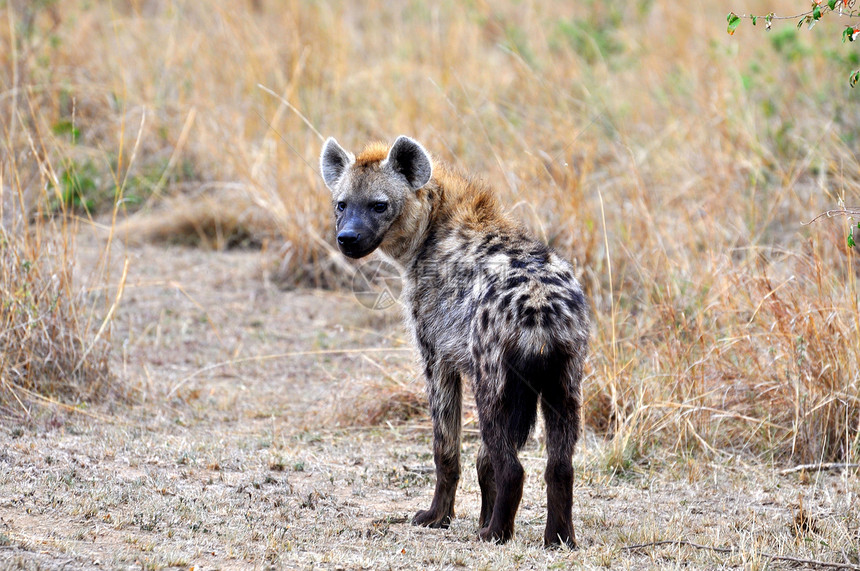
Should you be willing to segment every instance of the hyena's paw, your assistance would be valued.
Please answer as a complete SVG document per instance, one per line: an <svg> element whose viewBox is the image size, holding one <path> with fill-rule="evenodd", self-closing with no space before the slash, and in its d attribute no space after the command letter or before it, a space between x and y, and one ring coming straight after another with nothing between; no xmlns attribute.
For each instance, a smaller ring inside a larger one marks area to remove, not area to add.
<svg viewBox="0 0 860 571"><path fill-rule="evenodd" d="M489 525L494 507L494 502L486 500L482 500L481 510L479 516L478 525L479 529L483 529Z"/></svg>
<svg viewBox="0 0 860 571"><path fill-rule="evenodd" d="M449 528L453 517L453 513L439 514L432 510L421 510L416 513L412 520L412 525L434 528L440 528L445 529Z"/></svg>
<svg viewBox="0 0 860 571"><path fill-rule="evenodd" d="M478 533L479 539L486 542L500 544L504 544L512 538L514 534L512 529L509 530L495 529L489 526L481 528Z"/></svg>
<svg viewBox="0 0 860 571"><path fill-rule="evenodd" d="M561 548L565 547L572 550L577 549L575 534L572 529L566 530L552 531L548 529L545 532L544 546L549 549Z"/></svg>

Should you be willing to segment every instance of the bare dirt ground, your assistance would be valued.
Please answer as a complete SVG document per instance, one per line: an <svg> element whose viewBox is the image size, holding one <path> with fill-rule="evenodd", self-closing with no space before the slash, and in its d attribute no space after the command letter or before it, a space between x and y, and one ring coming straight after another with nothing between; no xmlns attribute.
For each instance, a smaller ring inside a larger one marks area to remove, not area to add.
<svg viewBox="0 0 860 571"><path fill-rule="evenodd" d="M78 411L55 407L35 408L29 421L0 427L0 569L247 569L270 568L377 569L469 568L795 568L799 565L767 553L860 566L860 485L855 471L780 474L777 468L727 454L704 458L652 453L649 460L619 470L605 441L588 435L576 456L575 522L580 548L575 551L547 551L540 547L545 519L544 454L538 438L531 440L521 456L528 475L514 542L500 547L476 541L479 495L474 466L477 438L473 409L467 409L463 464L456 518L449 530L418 529L408 524L413 512L429 505L433 483L429 420L422 414L403 420L390 415L367 427L368 411L421 385L396 308L376 312L359 305L351 294L313 291L281 291L267 280L264 259L258 251L207 252L195 249L143 245L126 251L115 245L111 265L115 282L126 254L131 265L112 333L116 372L140 390L134 404L109 403ZM79 238L80 271L86 273L96 263L105 241L86 232ZM723 552L676 544L629 548L638 544L675 539L733 551Z"/></svg>

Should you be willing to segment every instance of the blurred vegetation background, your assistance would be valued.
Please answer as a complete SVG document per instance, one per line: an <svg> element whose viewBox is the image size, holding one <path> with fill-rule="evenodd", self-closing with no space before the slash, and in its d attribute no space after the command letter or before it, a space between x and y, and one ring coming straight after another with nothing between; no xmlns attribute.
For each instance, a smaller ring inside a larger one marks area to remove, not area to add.
<svg viewBox="0 0 860 571"><path fill-rule="evenodd" d="M794 462L860 458L860 349L856 254L845 245L850 220L828 219L802 224L838 204L860 204L860 170L855 150L860 129L857 96L845 78L860 65L858 46L837 42L845 22L831 17L811 31L776 22L771 33L744 24L733 37L726 34L727 11L792 14L807 8L795 2L747 0L744 5L668 2L402 1L198 0L8 0L0 3L0 178L2 218L0 229L0 373L2 406L12 415L22 394L79 403L129 392L110 370L110 319L117 292L91 287L122 269L75 267L74 240L80 224L102 225L109 239L105 250L140 241L172 242L207 248L260 247L287 287L338 287L349 279L330 246L330 199L315 169L322 137L332 135L355 152L367 141L413 135L441 160L491 181L514 216L579 264L596 321L586 387L585 422L613 442L611 462L623 467L660 448L724 456L741 453Z"/></svg>

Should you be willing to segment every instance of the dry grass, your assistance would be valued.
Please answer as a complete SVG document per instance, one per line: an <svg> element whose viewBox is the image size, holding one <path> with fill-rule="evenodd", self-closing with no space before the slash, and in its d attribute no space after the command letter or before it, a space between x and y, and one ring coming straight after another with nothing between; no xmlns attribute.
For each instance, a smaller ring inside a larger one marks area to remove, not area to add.
<svg viewBox="0 0 860 571"><path fill-rule="evenodd" d="M856 203L860 178L852 143L858 135L851 92L844 86L853 46L822 47L839 23L800 35L787 26L767 35L748 28L730 39L721 27L725 9L651 2L632 7L594 2L573 5L509 4L368 5L247 2L151 2L10 4L3 9L5 46L3 67L10 98L33 117L6 135L24 160L26 133L38 133L43 150L61 169L93 180L78 203L97 208L143 209L122 228L122 236L198 242L215 248L279 240L280 274L288 282L333 287L347 281L329 246L328 199L315 171L321 134L335 134L349 147L406 132L420 139L441 158L490 179L516 214L556 247L579 261L597 319L585 417L589 426L645 451L653 444L708 451L744 451L802 461L856 459L859 434L856 259L845 247L845 224L827 219L807 228L800 223L841 201Z"/></svg>
<svg viewBox="0 0 860 571"><path fill-rule="evenodd" d="M212 248L260 244L277 254L280 279L293 285L343 287L350 277L329 246L329 198L315 170L322 135L332 134L354 151L366 141L410 133L446 162L489 179L513 213L560 251L577 260L594 309L595 328L586 388L585 422L608 443L597 463L624 473L667 453L718 463L746 459L782 462L857 461L860 456L860 338L856 252L846 248L847 220L825 220L803 225L824 209L860 202L860 164L855 153L860 117L846 78L856 59L855 45L838 43L840 21L822 22L811 33L778 26L770 33L746 25L732 38L725 34L726 11L796 13L795 2L679 5L664 0L636 3L439 2L435 3L202 1L25 2L18 0L0 4L0 118L4 127L2 291L20 310L3 313L4 383L25 386L8 371L32 372L33 389L57 396L84 383L75 378L56 385L57 371L72 371L116 300L116 288L95 300L81 296L71 277L74 225L93 216L123 240L148 239L199 243ZM363 374L332 408L341 424L368 424L410 416L418 391L405 365L381 364L384 374ZM107 264L89 270L92 283L103 283L111 270ZM44 343L78 356L45 359ZM90 351L98 379L106 353ZM119 229L114 218L135 211ZM25 353L9 358L11 342ZM752 568L768 563L744 559Z"/></svg>
<svg viewBox="0 0 860 571"><path fill-rule="evenodd" d="M59 168L59 164L68 165L67 158L45 123L45 116L34 101L23 95L30 90L13 88L5 93L0 164L0 417L29 420L39 408L33 405L85 406L108 397L122 399L131 394L129 387L117 381L108 364L111 315L118 299L88 292L89 284L75 277L75 236L78 219L75 212L80 184L77 174ZM14 50L6 63L14 65L17 78L24 72ZM105 277L110 274L104 266L91 272L91 277Z"/></svg>
<svg viewBox="0 0 860 571"><path fill-rule="evenodd" d="M769 463L746 457L712 459L667 447L620 467L614 460L613 442L588 432L576 455L575 524L580 544L579 551L545 551L541 545L546 510L543 478L545 455L540 439L531 439L521 455L528 476L514 543L500 547L476 541L479 494L474 461L479 442L472 409L464 415L463 475L451 530L416 529L407 522L416 510L426 508L433 489L432 434L426 415L406 422L390 417L369 428L368 407L400 390L420 392L414 361L395 309L372 311L360 306L351 294L311 290L284 293L254 273L261 263L259 253L245 250L222 252L144 244L130 248L126 293L114 319L112 365L125 381L140 386L144 404L114 408L98 404L90 417L58 408L46 423L3 423L0 437L0 551L0 567L16 569L167 568L176 565L199 568L305 567L324 568L563 568L744 567L763 569L777 565L762 553L857 564L860 486L855 470L782 474ZM96 229L83 229L77 242L79 268L102 256L103 241L91 238ZM675 544L624 550L634 544L666 540L685 541L732 551L724 554Z"/></svg>
<svg viewBox="0 0 860 571"><path fill-rule="evenodd" d="M204 191L191 196L182 195L165 199L151 212L131 217L117 226L117 234L130 244L147 242L188 245L220 250L238 247L260 248L273 240L273 222L263 210L241 193L225 191Z"/></svg>
<svg viewBox="0 0 860 571"><path fill-rule="evenodd" d="M0 298L3 304L0 325L0 410L19 418L31 416L29 403L58 398L77 404L99 400L107 395L119 396L128 392L116 382L108 365L108 344L97 335L92 323L87 321L86 298L72 285L72 258L66 249L68 244L54 237L34 237L26 233L16 235L0 227Z"/></svg>

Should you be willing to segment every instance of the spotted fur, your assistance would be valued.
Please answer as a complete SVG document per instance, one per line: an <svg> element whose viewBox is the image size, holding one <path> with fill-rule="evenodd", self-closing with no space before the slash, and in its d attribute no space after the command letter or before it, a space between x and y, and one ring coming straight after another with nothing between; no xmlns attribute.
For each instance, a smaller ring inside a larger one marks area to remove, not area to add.
<svg viewBox="0 0 860 571"><path fill-rule="evenodd" d="M476 398L482 442L476 461L482 498L479 538L502 543L513 537L515 516L522 496L524 471L516 455L533 429L539 404L546 424L548 514L544 538L546 545L575 544L572 517L573 452L580 433L581 382L589 332L588 303L569 263L503 214L492 191L482 182L459 175L431 158L420 144L402 136L390 147L373 143L355 158L329 138L321 155L322 172L332 193L339 247L346 255L359 258L377 249L401 268L404 276L403 304L407 321L424 366L434 430L434 453L437 481L431 506L415 515L413 524L447 528L454 514L454 499L460 472L462 378L469 378Z"/></svg>

